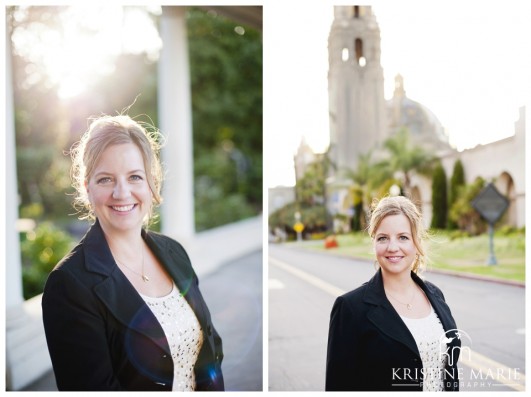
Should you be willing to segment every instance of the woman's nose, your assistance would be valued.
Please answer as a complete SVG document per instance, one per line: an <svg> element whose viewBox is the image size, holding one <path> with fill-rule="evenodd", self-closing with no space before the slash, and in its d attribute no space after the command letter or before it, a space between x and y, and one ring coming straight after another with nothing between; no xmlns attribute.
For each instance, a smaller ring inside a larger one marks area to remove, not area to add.
<svg viewBox="0 0 531 397"><path fill-rule="evenodd" d="M116 199L122 199L126 198L130 196L130 190L128 186L125 182L118 181L115 185L113 191L113 198Z"/></svg>
<svg viewBox="0 0 531 397"><path fill-rule="evenodd" d="M393 252L397 250L398 250L398 246L396 241L394 239L390 239L389 242L387 249L389 251Z"/></svg>

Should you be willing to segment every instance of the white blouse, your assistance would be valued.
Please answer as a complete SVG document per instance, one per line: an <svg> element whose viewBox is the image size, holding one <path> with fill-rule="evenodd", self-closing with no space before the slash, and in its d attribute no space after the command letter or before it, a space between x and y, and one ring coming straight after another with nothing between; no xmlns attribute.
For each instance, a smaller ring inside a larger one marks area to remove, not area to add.
<svg viewBox="0 0 531 397"><path fill-rule="evenodd" d="M171 353L174 365L174 377L172 391L194 391L196 384L195 379L194 366L197 360L203 341L203 335L200 324L191 308L186 300L180 293L175 283L172 290L168 295L161 297L150 297L140 294L151 310L159 322L167 338Z"/></svg>
<svg viewBox="0 0 531 397"><path fill-rule="evenodd" d="M445 332L440 320L432 307L430 314L426 317L418 319L413 319L400 316L409 329L415 340L423 363L424 376L423 391L444 391L444 370L447 360L447 356L440 353L440 338Z"/></svg>

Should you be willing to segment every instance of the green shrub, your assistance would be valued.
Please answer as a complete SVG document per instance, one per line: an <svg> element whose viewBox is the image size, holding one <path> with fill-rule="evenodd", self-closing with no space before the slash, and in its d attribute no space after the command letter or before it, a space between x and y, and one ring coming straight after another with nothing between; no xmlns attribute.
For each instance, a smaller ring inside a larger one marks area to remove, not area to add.
<svg viewBox="0 0 531 397"><path fill-rule="evenodd" d="M453 172L450 181L450 188L448 194L448 208L450 209L456 201L458 197L460 188L465 185L465 181L464 170L462 162L458 159L454 164ZM447 220L447 225L449 229L457 229L457 223L449 216Z"/></svg>
<svg viewBox="0 0 531 397"><path fill-rule="evenodd" d="M458 196L456 200L450 208L449 216L452 221L455 222L460 230L465 231L472 235L478 235L485 232L487 229L487 224L473 207L470 203L474 200L484 187L485 182L481 177L477 177L473 183L461 186L458 190Z"/></svg>
<svg viewBox="0 0 531 397"><path fill-rule="evenodd" d="M448 210L447 197L447 184L446 175L444 169L440 163L438 163L433 173L432 190L432 213L431 228L446 228L447 224L447 214Z"/></svg>
<svg viewBox="0 0 531 397"><path fill-rule="evenodd" d="M33 231L26 233L21 242L23 285L23 295L26 300L43 292L44 286L48 275L57 263L70 251L73 246L74 242L70 235L59 229L50 222L43 222Z"/></svg>
<svg viewBox="0 0 531 397"><path fill-rule="evenodd" d="M495 231L495 235L502 236L515 236L513 237L520 236L525 236L525 228L518 228L513 226L507 225L503 225Z"/></svg>

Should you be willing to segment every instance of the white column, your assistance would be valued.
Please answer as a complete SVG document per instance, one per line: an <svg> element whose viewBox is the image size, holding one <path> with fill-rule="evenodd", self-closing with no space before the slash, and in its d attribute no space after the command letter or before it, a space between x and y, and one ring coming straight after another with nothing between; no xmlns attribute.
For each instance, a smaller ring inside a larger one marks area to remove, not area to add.
<svg viewBox="0 0 531 397"><path fill-rule="evenodd" d="M18 217L18 196L16 162L16 154L13 89L11 51L11 41L8 32L6 32L6 124L6 235L6 308L14 307L23 303L21 257L20 250L19 237L16 225Z"/></svg>
<svg viewBox="0 0 531 397"><path fill-rule="evenodd" d="M166 138L165 146L162 152L162 158L166 171L166 178L163 185L163 195L164 201L161 208L162 232L172 237L182 240L189 240L195 234L194 217L192 111L186 24L185 15L186 7L170 6L163 6L160 27L160 34L163 44L158 67L158 90L159 128Z"/></svg>
<svg viewBox="0 0 531 397"><path fill-rule="evenodd" d="M6 390L19 390L37 379L51 369L51 362L48 352L44 332L39 295L27 301L23 300L21 260L19 238L16 224L18 217L18 197L16 163L16 147L14 117L14 104L10 38L7 31L6 39L6 169L6 293Z"/></svg>

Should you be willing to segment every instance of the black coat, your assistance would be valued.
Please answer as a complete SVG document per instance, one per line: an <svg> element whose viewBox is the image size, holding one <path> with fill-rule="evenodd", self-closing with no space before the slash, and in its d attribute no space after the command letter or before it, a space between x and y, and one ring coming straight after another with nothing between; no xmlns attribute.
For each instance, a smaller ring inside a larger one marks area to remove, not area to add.
<svg viewBox="0 0 531 397"><path fill-rule="evenodd" d="M43 318L48 346L59 390L171 390L173 379L173 362L168 343L163 330L156 318L132 285L116 265L100 225L96 222L77 246L55 268L50 274L46 284L42 300ZM173 280L193 310L203 330L204 341L194 368L197 390L221 391L225 388L220 365L223 357L221 339L213 326L209 311L198 287L198 280L185 251L179 243L165 236L142 230L142 237Z"/></svg>
<svg viewBox="0 0 531 397"><path fill-rule="evenodd" d="M422 391L423 365L415 340L407 327L386 297L380 269L371 280L360 287L336 299L331 313L326 368L326 391ZM455 391L459 389L457 365L461 341L456 336L456 324L440 290L431 283L422 281L416 274L411 273L412 278L424 291L440 320L448 338L454 337L448 346L448 354L452 356L445 371L445 389Z"/></svg>

